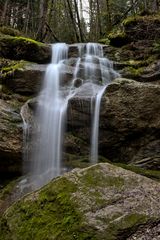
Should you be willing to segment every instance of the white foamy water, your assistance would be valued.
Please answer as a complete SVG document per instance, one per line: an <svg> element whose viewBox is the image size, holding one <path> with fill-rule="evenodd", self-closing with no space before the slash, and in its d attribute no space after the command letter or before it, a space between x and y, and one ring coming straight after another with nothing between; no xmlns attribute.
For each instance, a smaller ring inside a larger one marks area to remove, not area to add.
<svg viewBox="0 0 160 240"><path fill-rule="evenodd" d="M43 185L53 178L61 174L61 168L62 148L64 135L65 121L68 100L67 96L65 99L60 93L60 89L61 71L64 67L63 62L68 56L68 46L63 43L52 45L52 62L48 66L46 72L43 86L41 92L39 96L37 110L36 115L37 115L36 119L38 120L38 127L36 131L36 139L33 141L36 141L35 146L33 150L32 157L31 172L31 176L33 184L36 188Z"/></svg>
<svg viewBox="0 0 160 240"><path fill-rule="evenodd" d="M68 57L68 52L69 46L64 43L60 43L52 45L52 59L51 64L49 64L46 70L44 81L41 92L38 97L37 106L35 117L37 122L33 135L32 140L33 145L30 157L30 161L31 163L29 167L30 177L30 181L33 189L36 189L42 186L48 182L53 178L60 175L63 170L63 166L62 162L63 156L63 146L65 129L67 108L69 100L75 95L79 93L82 98L87 94L90 99L90 109L92 118L91 127L90 150L90 162L93 164L98 162L98 149L99 127L99 121L101 101L103 95L109 83L115 78L120 75L113 70L112 64L108 59L103 57L103 49L102 45L94 43L89 43L81 45L78 45L79 53L75 64L70 83L66 86L60 87L65 77L64 73L66 67L65 63ZM27 124L22 113L22 117L24 121L24 135L28 135ZM29 158L27 154L27 159Z"/></svg>

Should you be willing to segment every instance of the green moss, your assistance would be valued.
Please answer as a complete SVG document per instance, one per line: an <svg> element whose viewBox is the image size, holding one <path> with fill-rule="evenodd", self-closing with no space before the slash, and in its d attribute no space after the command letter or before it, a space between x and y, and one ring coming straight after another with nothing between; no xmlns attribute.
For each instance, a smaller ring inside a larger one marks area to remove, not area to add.
<svg viewBox="0 0 160 240"><path fill-rule="evenodd" d="M122 62L123 65L124 63L124 66L132 67L134 69L139 69L140 68L148 65L148 62L145 60L136 60L130 59L130 60Z"/></svg>
<svg viewBox="0 0 160 240"><path fill-rule="evenodd" d="M117 222L116 220L114 223L114 221L109 224L106 230L107 236L106 240L113 240L122 239L120 238L122 231L123 233L123 239L125 239L131 235L131 233L134 233L135 231L140 225L145 224L147 223L149 219L146 215L138 214L131 214L123 217Z"/></svg>
<svg viewBox="0 0 160 240"><path fill-rule="evenodd" d="M123 22L124 27L130 26L130 25L134 26L139 22L144 21L148 22L151 21L155 22L154 21L158 22L156 21L160 22L160 17L159 15L155 15L143 16L137 15L135 16L131 16L125 19Z"/></svg>
<svg viewBox="0 0 160 240"><path fill-rule="evenodd" d="M1 75L2 79L3 79L13 76L14 72L19 69L23 69L25 65L27 62L22 60L20 61L12 61L11 65L4 67L1 69Z"/></svg>
<svg viewBox="0 0 160 240"><path fill-rule="evenodd" d="M136 173L147 177L155 180L160 181L160 171L152 170L148 170L137 167L133 165L128 165L121 163L114 163L114 165L121 167L128 170L132 171Z"/></svg>
<svg viewBox="0 0 160 240"><path fill-rule="evenodd" d="M139 16L131 16L127 18L123 21L123 25L126 26L132 24L130 23L135 24L136 24L138 19L143 19L143 17Z"/></svg>
<svg viewBox="0 0 160 240"><path fill-rule="evenodd" d="M69 240L76 239L80 240L89 239L94 239L94 232L92 231L85 230L85 225L82 216L75 207L77 205L74 201L71 196L72 192L76 192L76 185L67 180L65 177L58 179L52 184L47 185L40 193L34 193L22 202L16 203L12 209L9 209L6 215L7 221L4 226L5 216L1 221L0 233L1 239L6 240L9 235L10 239L22 240L21 239L25 240L29 239L40 240L49 239L60 240ZM37 199L36 194L39 194ZM13 233L10 235L10 231Z"/></svg>
<svg viewBox="0 0 160 240"><path fill-rule="evenodd" d="M5 39L5 41L11 42L13 44L17 43L21 44L19 43L33 44L38 46L42 46L46 45L42 43L34 40L33 39L20 36L14 36L2 35L1 37L0 35L0 39L1 41Z"/></svg>
<svg viewBox="0 0 160 240"><path fill-rule="evenodd" d="M131 164L118 163L112 162L110 160L103 158L103 162L108 162L106 163L112 164L116 166L120 167L124 169L129 170L136 173L147 177L157 181L160 181L160 171L158 170L150 170L135 166Z"/></svg>
<svg viewBox="0 0 160 240"><path fill-rule="evenodd" d="M129 66L124 68L124 72L128 74L131 78L135 78L139 77L143 74L144 70L144 67L134 68L136 67Z"/></svg>
<svg viewBox="0 0 160 240"><path fill-rule="evenodd" d="M95 186L102 187L111 187L120 188L124 186L124 179L120 177L116 177L108 175L100 174L101 168L102 167L97 165L95 170L93 172L93 169L91 168L88 169L85 174L82 178L81 180L84 186L87 187L97 187Z"/></svg>
<svg viewBox="0 0 160 240"><path fill-rule="evenodd" d="M15 179L14 181L12 181L5 186L4 185L3 189L0 190L0 200L3 200L11 193L17 182Z"/></svg>
<svg viewBox="0 0 160 240"><path fill-rule="evenodd" d="M44 43L38 42L32 39L23 37L15 37L7 35L1 35L0 38L0 56L6 58L18 60L24 59L25 60L40 63L48 63L50 60L51 54L50 47Z"/></svg>
<svg viewBox="0 0 160 240"><path fill-rule="evenodd" d="M59 177L39 191L30 194L9 208L5 214L0 220L0 240L27 240L31 239L38 240L89 240L110 240L125 239L138 229L141 224L148 224L148 220L155 221L152 217L142 214L117 211L110 216L95 214L95 221L98 221L98 225L102 223L103 230L101 231L93 227L85 216L86 212L92 215L98 210L102 210L103 207L114 205L119 199L118 189L121 189L124 184L124 179L108 175L107 172L113 171L117 169L117 167L108 164L107 167L108 171L103 173L104 169L101 164L100 164L81 171L70 175L70 180L67 176ZM116 192L115 197L105 199L103 189L106 187L115 188ZM85 207L83 209L83 202L84 200ZM122 196L119 200L123 201Z"/></svg>
<svg viewBox="0 0 160 240"><path fill-rule="evenodd" d="M153 53L157 53L160 54L160 41L155 41L153 44Z"/></svg>

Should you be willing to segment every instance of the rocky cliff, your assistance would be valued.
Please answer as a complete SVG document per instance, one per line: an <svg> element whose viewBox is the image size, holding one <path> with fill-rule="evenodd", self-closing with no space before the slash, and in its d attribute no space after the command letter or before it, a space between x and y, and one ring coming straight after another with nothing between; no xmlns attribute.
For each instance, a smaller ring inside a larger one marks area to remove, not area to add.
<svg viewBox="0 0 160 240"><path fill-rule="evenodd" d="M120 48L109 46L104 46L105 55L113 60L114 66L121 74L122 77L128 77L135 80L119 79L110 84L105 93L102 100L100 119L99 153L103 157L115 162L131 163L149 169L158 169L160 156L159 148L160 144L159 133L160 129L159 126L160 112L158 96L159 96L159 64L158 35L154 40L146 37L145 41L141 39L134 39L130 32L132 32L132 28L139 33L143 25L142 23L146 24L146 17L139 17L132 25L133 19L125 20L124 25L125 34L131 36L128 42ZM8 171L19 172L22 167L22 120L20 116L20 108L29 97L36 96L40 88L46 67L45 63L49 62L51 55L50 47L22 37L18 37L1 34L1 70L1 105L2 109L0 146L1 156L0 171L5 172L4 168ZM67 163L71 160L77 159L76 154L86 162L89 152L89 141L91 117L89 113L89 101L87 97L80 99L76 96L70 101L68 113L68 131L65 138L66 156ZM67 63L66 76L62 85L66 84L71 80L74 70L78 49L77 45L70 45L69 56L72 57ZM34 113L34 103L30 103L29 107ZM149 23L159 20L149 18ZM159 25L156 23L154 32L156 32ZM28 60L36 62L34 63L28 62ZM19 61L16 59L24 59ZM33 53L30 56L29 52Z"/></svg>

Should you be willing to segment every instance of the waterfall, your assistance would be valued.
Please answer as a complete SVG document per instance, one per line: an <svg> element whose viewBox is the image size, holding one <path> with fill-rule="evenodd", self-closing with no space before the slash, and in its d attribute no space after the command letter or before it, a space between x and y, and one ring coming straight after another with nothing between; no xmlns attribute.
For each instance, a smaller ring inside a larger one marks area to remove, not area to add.
<svg viewBox="0 0 160 240"><path fill-rule="evenodd" d="M94 164L98 162L98 147L99 127L99 121L100 111L101 99L105 90L110 82L117 77L119 77L119 75L115 70L114 72L112 62L103 56L103 46L99 44L95 43L87 43L86 46L86 52L85 56L84 61L85 82L90 82L92 87L92 88L91 107L92 120L91 127L91 146L90 161L93 165Z"/></svg>
<svg viewBox="0 0 160 240"><path fill-rule="evenodd" d="M36 122L36 126L33 131L32 135L33 135L31 143L32 149L30 156L30 170L29 168L32 189L36 189L42 186L48 182L53 178L60 175L62 172L62 159L63 145L65 129L66 117L68 102L74 95L79 94L79 96L83 98L89 89L90 106L92 119L91 125L90 154L90 161L92 164L98 162L98 148L99 126L100 106L102 97L109 83L115 78L119 76L119 74L113 70L112 62L103 56L103 46L95 43L79 44L78 49L79 52L73 68L72 77L68 85L62 87L61 84L65 78L65 73L67 66L69 46L64 43L52 44L52 61L47 67L42 88L37 101L37 106L35 116ZM22 116L25 125L24 134L28 135L27 124L24 116L24 109L22 109ZM26 152L28 160L28 154Z"/></svg>
<svg viewBox="0 0 160 240"><path fill-rule="evenodd" d="M63 78L62 70L64 67L63 60L67 59L68 53L68 45L62 43L52 45L52 62L48 65L45 76L44 83L42 87L42 90L39 96L37 110L36 114L36 118L38 122L38 127L36 131L36 136L34 140L35 142L33 152L31 157L32 161L31 168L31 175L32 181L35 187L39 187L43 185L53 178L61 174L61 168L62 148L64 133L66 112L67 108L68 98L62 96L60 89L60 83L62 76Z"/></svg>

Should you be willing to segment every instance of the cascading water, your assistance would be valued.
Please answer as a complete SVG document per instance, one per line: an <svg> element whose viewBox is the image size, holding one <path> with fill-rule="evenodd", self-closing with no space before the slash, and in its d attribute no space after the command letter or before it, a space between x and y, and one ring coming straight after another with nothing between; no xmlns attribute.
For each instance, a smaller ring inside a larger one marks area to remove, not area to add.
<svg viewBox="0 0 160 240"><path fill-rule="evenodd" d="M69 84L65 88L60 87L61 82L65 79L65 75L64 75L67 64L68 50L69 46L63 43L62 43L52 45L52 62L48 65L45 76L43 86L38 98L36 117L37 126L32 138L33 148L31 156L31 164L30 169L32 189L35 189L42 186L55 177L61 174L62 162L62 154L63 150L62 148L64 137L65 124L68 102L75 94L80 94L80 97L84 97L86 90L89 91L90 104L92 120L91 127L91 145L90 162L95 164L98 160L98 143L99 125L100 105L102 96L109 82L120 75L114 71L111 63L108 59L103 57L103 49L102 45L94 43L80 44L78 45L79 53L72 74L72 78ZM25 131L28 133L25 127ZM24 122L26 124L25 119Z"/></svg>
<svg viewBox="0 0 160 240"><path fill-rule="evenodd" d="M103 56L103 46L99 44L95 43L88 43L85 45L81 46L81 48L79 48L79 55L80 55L83 62L84 74L83 79L84 77L83 83L89 83L90 85L91 90L92 94L91 99L91 112L92 116L91 139L91 145L90 162L94 164L98 162L98 145L99 125L99 121L100 109L101 99L105 90L110 82L117 77L119 77L119 75L115 70L114 72L112 62ZM76 65L76 76L78 76L78 72L80 71L80 67L81 63L79 58Z"/></svg>
<svg viewBox="0 0 160 240"><path fill-rule="evenodd" d="M52 61L47 68L45 76L44 84L38 100L37 113L38 128L37 129L35 143L36 141L36 145L34 148L32 156L31 174L32 182L36 188L42 186L54 177L60 175L61 171L61 160L62 148L64 132L64 121L66 113L68 99L62 96L60 90L60 82L63 75L62 70L64 67L63 60L67 59L68 53L68 45L61 43L52 46Z"/></svg>

